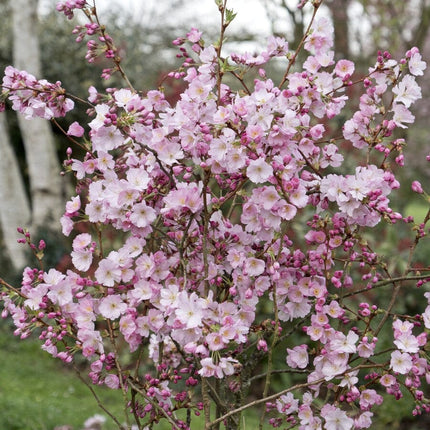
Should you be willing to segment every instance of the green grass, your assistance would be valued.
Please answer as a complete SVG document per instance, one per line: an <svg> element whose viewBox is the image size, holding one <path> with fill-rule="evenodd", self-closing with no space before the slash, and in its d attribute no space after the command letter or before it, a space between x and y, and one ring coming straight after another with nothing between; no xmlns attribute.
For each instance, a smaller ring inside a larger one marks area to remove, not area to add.
<svg viewBox="0 0 430 430"><path fill-rule="evenodd" d="M75 429L81 429L85 420L96 414L106 415L106 429L112 430L118 428L113 422L99 407L90 391L77 377L73 371L40 349L39 343L29 339L22 341L12 336L10 327L7 323L1 322L0 330L0 429L9 430L53 430L56 426L65 425L71 426ZM119 417L121 413L121 401L120 392L104 389L99 391L105 405Z"/></svg>
<svg viewBox="0 0 430 430"><path fill-rule="evenodd" d="M118 430L117 426L99 406L88 388L78 378L72 369L40 349L40 342L31 339L21 340L12 334L13 327L6 322L0 322L0 430L54 430L56 426L69 425L75 430L82 429L84 421L95 414L103 414L107 420L102 430ZM95 386L97 393L106 407L118 418L120 422L124 422L122 410L122 398L120 392ZM242 430L256 430L259 418L254 412L249 412L242 419ZM204 428L203 416L198 417L192 416L192 430ZM164 421L154 428L158 430L171 430L171 425ZM179 417L185 420L185 415Z"/></svg>

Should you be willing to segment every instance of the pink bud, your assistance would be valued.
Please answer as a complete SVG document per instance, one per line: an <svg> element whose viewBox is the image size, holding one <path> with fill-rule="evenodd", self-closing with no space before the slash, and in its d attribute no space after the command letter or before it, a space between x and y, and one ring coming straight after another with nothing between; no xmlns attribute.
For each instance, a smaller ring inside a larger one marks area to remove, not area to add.
<svg viewBox="0 0 430 430"><path fill-rule="evenodd" d="M413 181L411 187L414 192L421 194L423 193L423 190L421 185L419 181Z"/></svg>

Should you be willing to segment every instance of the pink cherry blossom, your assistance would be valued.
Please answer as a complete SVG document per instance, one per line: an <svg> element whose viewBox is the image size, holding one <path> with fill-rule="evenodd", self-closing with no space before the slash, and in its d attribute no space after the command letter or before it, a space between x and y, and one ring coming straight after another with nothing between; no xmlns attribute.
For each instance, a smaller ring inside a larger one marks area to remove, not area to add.
<svg viewBox="0 0 430 430"><path fill-rule="evenodd" d="M121 278L121 271L118 266L118 265L111 261L107 259L103 259L99 264L97 269L95 273L96 281L106 286L113 286L115 282L119 282Z"/></svg>
<svg viewBox="0 0 430 430"><path fill-rule="evenodd" d="M294 349L287 348L288 355L286 360L288 365L293 368L298 368L303 369L307 367L309 360L307 349L307 345L300 345L293 348Z"/></svg>
<svg viewBox="0 0 430 430"><path fill-rule="evenodd" d="M414 122L415 117L414 116L409 110L407 107L402 104L396 103L394 103L392 108L393 114L393 120L395 124L399 127L403 128L407 128L408 127L404 124L409 124Z"/></svg>
<svg viewBox="0 0 430 430"><path fill-rule="evenodd" d="M101 315L105 318L113 320L118 318L124 313L127 308L127 304L123 302L121 298L117 295L110 295L100 300L99 311Z"/></svg>
<svg viewBox="0 0 430 430"><path fill-rule="evenodd" d="M265 266L264 261L254 258L253 259L252 257L245 260L245 266L244 268L246 272L249 276L256 276L261 275L264 271L265 270Z"/></svg>
<svg viewBox="0 0 430 430"><path fill-rule="evenodd" d="M419 344L417 338L411 334L406 333L402 333L401 335L395 337L394 343L400 351L406 352L409 353L415 353L419 351Z"/></svg>
<svg viewBox="0 0 430 430"><path fill-rule="evenodd" d="M325 422L324 428L328 430L348 430L352 429L354 424L354 420L347 416L346 412L330 404L323 405L321 412L321 416L324 418Z"/></svg>
<svg viewBox="0 0 430 430"><path fill-rule="evenodd" d="M82 137L84 133L84 128L76 121L70 125L68 130L67 133L68 135L78 137Z"/></svg>
<svg viewBox="0 0 430 430"><path fill-rule="evenodd" d="M407 353L403 353L398 350L394 350L391 354L390 366L393 371L400 374L405 374L409 372L412 368L412 360L411 356Z"/></svg>
<svg viewBox="0 0 430 430"><path fill-rule="evenodd" d="M389 387L396 383L396 379L393 375L386 373L388 374L384 374L380 379L380 383L385 387Z"/></svg>
<svg viewBox="0 0 430 430"><path fill-rule="evenodd" d="M417 76L422 76L424 73L425 68L426 70L426 62L422 61L422 57L420 53L416 51L415 50L411 56L408 63L409 70L412 75Z"/></svg>
<svg viewBox="0 0 430 430"><path fill-rule="evenodd" d="M266 163L263 158L258 158L258 159L251 161L247 169L247 175L250 180L255 183L263 183L267 181L273 174L273 170L271 166Z"/></svg>
<svg viewBox="0 0 430 430"><path fill-rule="evenodd" d="M406 108L410 107L412 103L421 98L421 90L416 81L414 77L410 75L406 75L403 79L398 85L393 88L393 93L397 95L394 100L395 103L403 103Z"/></svg>
<svg viewBox="0 0 430 430"><path fill-rule="evenodd" d="M197 327L201 323L203 316L203 312L206 307L205 301L197 297L196 293L192 293L189 297L185 292L180 292L178 299L178 307L175 312L178 320L188 328L193 328Z"/></svg>
<svg viewBox="0 0 430 430"><path fill-rule="evenodd" d="M339 60L336 65L335 70L336 75L340 77L340 78L344 78L347 76L351 77L353 73L355 68L354 63L348 60Z"/></svg>
<svg viewBox="0 0 430 430"><path fill-rule="evenodd" d="M90 267L92 263L93 259L93 255L91 251L89 250L80 249L80 250L73 251L71 252L72 262L76 269L83 272L87 271Z"/></svg>
<svg viewBox="0 0 430 430"><path fill-rule="evenodd" d="M373 389L366 389L361 392L360 399L359 403L362 410L367 410L376 405L380 405L382 403L383 399L381 395L377 394L377 392Z"/></svg>

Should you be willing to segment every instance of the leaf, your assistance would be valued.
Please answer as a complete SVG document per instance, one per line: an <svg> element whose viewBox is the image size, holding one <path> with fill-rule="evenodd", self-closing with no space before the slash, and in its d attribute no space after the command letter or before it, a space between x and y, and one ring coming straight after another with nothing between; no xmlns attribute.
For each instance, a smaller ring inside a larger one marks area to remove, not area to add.
<svg viewBox="0 0 430 430"><path fill-rule="evenodd" d="M230 64L229 65L228 58L227 58L223 60L220 60L220 67L223 73L228 72L238 70L238 67Z"/></svg>
<svg viewBox="0 0 430 430"><path fill-rule="evenodd" d="M226 25L229 25L233 20L236 17L237 13L236 13L231 9L226 9Z"/></svg>

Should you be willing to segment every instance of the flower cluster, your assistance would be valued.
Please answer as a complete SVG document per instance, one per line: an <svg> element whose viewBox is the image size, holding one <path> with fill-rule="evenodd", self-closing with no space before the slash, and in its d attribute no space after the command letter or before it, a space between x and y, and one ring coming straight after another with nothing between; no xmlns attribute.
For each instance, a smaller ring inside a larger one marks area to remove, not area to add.
<svg viewBox="0 0 430 430"><path fill-rule="evenodd" d="M209 421L208 390L225 420L231 420L228 401L240 409L252 374L259 362L283 344L285 369L302 375L301 391L293 386L264 401L273 427L285 421L302 429L358 429L370 427L374 408L383 401L380 391L400 397L400 383L411 389L419 411L429 409L420 385L430 376L430 367L421 354L428 340L421 323L429 329L429 305L422 316L392 320L395 349L384 353L386 360L369 367L373 355L381 353L377 336L394 307L354 300L363 282L368 291L391 282L382 261L361 236L361 229L376 227L384 218L390 225L403 219L389 207L389 194L400 186L390 166L390 159L398 157L402 147L391 138L394 130L413 121L409 108L421 95L416 79L426 66L415 47L399 63L384 52L362 81L364 90L357 112L344 125L343 136L352 143L351 151L370 153L374 159L348 173L343 170L344 154L329 133L329 121L340 114L347 101L355 64L347 60L334 61L332 27L325 18L314 22L303 45L309 54L302 71L290 71L294 57L286 41L272 37L261 55L235 54L230 57L236 66L221 58L216 46L204 44L199 31L193 28L186 37L175 40L186 60L177 76L188 84L176 105L170 106L162 91L150 91L143 95L131 89L110 89L105 96L91 86L89 99L93 106L87 126L73 123L67 134L81 139L87 151L83 160L73 158L71 149L64 168L77 178L77 194L68 201L61 221L64 235L74 234L71 255L73 268L65 272L26 268L20 290L4 285L4 314L11 314L19 335L25 337L38 327L44 350L68 363L80 352L90 363L90 381L124 391L139 426L167 418L174 428L190 428L173 413L184 408L199 413L203 408ZM40 116L48 118L65 114L72 106L59 86L46 83L9 67L2 85L14 107L29 117ZM276 56L290 58L289 72L278 86L261 70L251 89L239 77L244 69L264 65ZM209 383L211 377L224 382L231 396L226 403ZM105 250L102 233L109 228L121 239L113 249ZM234 71L244 90L235 90L221 80L225 71ZM129 371L123 355L136 357L136 375ZM139 371L144 348L148 351L145 365L155 373ZM70 11L85 2L67 2L59 10ZM321 409L320 392L328 400ZM391 102L382 95L392 93ZM299 225L303 235L294 230Z"/></svg>
<svg viewBox="0 0 430 430"><path fill-rule="evenodd" d="M0 103L4 109L4 104L3 99L8 98L12 103L12 108L22 114L28 119L37 117L50 120L55 117L61 117L74 108L74 103L70 98L66 97L66 92L61 86L61 82L57 82L53 84L45 80L38 80L32 75L24 71L20 71L9 65L5 70L2 85L2 93Z"/></svg>
<svg viewBox="0 0 430 430"><path fill-rule="evenodd" d="M62 2L58 2L56 7L57 11L64 13L65 15L68 19L72 19L74 16L74 9L83 9L87 4L86 0L67 0Z"/></svg>

